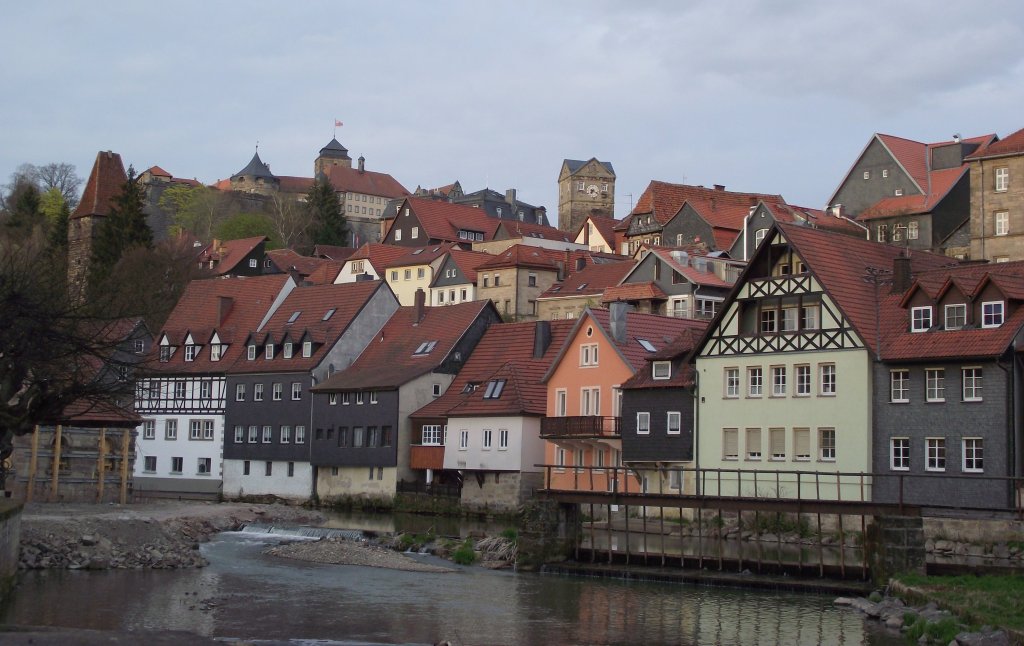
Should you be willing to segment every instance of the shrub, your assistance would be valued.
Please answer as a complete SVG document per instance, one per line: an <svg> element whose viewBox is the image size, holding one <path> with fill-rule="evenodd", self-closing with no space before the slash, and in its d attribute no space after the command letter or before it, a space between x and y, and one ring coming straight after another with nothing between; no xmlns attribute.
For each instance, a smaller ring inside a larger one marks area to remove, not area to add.
<svg viewBox="0 0 1024 646"><path fill-rule="evenodd" d="M452 552L452 560L459 565L470 565L476 561L476 555L471 540L467 539L466 541Z"/></svg>

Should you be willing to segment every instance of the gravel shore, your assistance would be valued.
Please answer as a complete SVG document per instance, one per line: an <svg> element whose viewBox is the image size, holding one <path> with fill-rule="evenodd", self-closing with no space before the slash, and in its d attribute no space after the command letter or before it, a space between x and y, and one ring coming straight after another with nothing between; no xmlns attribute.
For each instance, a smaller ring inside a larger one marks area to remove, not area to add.
<svg viewBox="0 0 1024 646"><path fill-rule="evenodd" d="M218 532L236 530L249 523L319 524L325 519L319 512L283 505L266 505L169 501L127 505L54 504L34 503L27 505L21 519L21 551L19 567L23 569L158 569L202 567L207 563L199 552L199 544Z"/></svg>
<svg viewBox="0 0 1024 646"><path fill-rule="evenodd" d="M363 542L358 542L337 538L330 538L317 541L304 541L280 545L268 549L264 552L270 555L316 563L329 564L358 565L416 572L441 573L449 573L457 570L420 562L406 555L381 546Z"/></svg>

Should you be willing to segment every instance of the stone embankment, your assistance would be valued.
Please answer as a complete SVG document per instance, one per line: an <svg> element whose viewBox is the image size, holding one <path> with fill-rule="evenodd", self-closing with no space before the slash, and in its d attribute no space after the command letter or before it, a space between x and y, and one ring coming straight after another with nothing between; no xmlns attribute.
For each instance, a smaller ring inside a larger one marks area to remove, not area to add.
<svg viewBox="0 0 1024 646"><path fill-rule="evenodd" d="M318 512L282 505L259 505L224 503L169 502L132 505L28 504L22 519L20 569L161 569L202 567L207 564L199 551L199 544L218 532L236 530L249 523L316 524L324 520Z"/></svg>
<svg viewBox="0 0 1024 646"><path fill-rule="evenodd" d="M867 599L860 597L840 597L834 601L834 605L850 607L861 612L868 618L879 621L891 630L901 632L921 644L941 644L945 646L1010 646L1014 643L1008 632L990 627L982 627L978 632L971 632L965 624L947 610L940 609L934 602L918 607L907 606L901 599L894 597L883 597L879 595Z"/></svg>

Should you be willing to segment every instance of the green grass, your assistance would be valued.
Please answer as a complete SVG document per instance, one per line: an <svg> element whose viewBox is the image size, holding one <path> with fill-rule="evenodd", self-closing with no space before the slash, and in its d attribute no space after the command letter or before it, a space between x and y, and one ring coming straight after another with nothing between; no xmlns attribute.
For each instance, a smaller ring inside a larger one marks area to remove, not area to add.
<svg viewBox="0 0 1024 646"><path fill-rule="evenodd" d="M929 576L906 574L896 577L900 582L926 593L929 597L957 614L964 614L963 619L975 624L985 624L1024 631L1024 576L1011 575L989 576Z"/></svg>
<svg viewBox="0 0 1024 646"><path fill-rule="evenodd" d="M467 539L466 541L452 552L452 560L459 565L470 565L475 562L476 556L471 540Z"/></svg>
<svg viewBox="0 0 1024 646"><path fill-rule="evenodd" d="M518 537L517 530L513 528L507 528L500 533L500 536L506 539L511 541L516 542Z"/></svg>

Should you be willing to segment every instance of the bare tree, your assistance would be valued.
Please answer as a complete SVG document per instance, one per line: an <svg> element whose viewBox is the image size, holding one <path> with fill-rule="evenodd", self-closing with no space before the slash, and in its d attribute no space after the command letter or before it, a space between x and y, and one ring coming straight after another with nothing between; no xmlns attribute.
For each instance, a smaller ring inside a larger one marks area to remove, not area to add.
<svg viewBox="0 0 1024 646"><path fill-rule="evenodd" d="M73 164L52 162L36 168L36 177L42 193L52 188L58 189L71 210L76 207L79 201L79 190L82 184L82 179L77 175Z"/></svg>
<svg viewBox="0 0 1024 646"><path fill-rule="evenodd" d="M284 247L294 249L305 249L310 246L310 234L314 221L312 216L297 199L274 194L268 206L268 215L273 223L275 231Z"/></svg>

